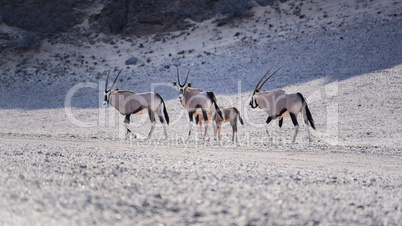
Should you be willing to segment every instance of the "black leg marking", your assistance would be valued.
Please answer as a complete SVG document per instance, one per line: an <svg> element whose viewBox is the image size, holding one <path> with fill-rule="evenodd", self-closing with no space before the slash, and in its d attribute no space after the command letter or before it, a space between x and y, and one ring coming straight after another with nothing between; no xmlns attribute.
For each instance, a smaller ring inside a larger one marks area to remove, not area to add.
<svg viewBox="0 0 402 226"><path fill-rule="evenodd" d="M285 108L281 110L279 114L280 115L275 116L278 117L283 116L281 115L287 111L287 109Z"/></svg>
<svg viewBox="0 0 402 226"><path fill-rule="evenodd" d="M129 114L125 116L125 118L124 123L125 123L129 124L130 122L130 115Z"/></svg>
<svg viewBox="0 0 402 226"><path fill-rule="evenodd" d="M273 118L269 116L266 121L266 124L269 124L272 119Z"/></svg>
<svg viewBox="0 0 402 226"><path fill-rule="evenodd" d="M199 120L199 116L198 114L195 118L195 121L198 126Z"/></svg>
<svg viewBox="0 0 402 226"><path fill-rule="evenodd" d="M152 123L155 122L155 114L149 107L148 110L149 117Z"/></svg>
<svg viewBox="0 0 402 226"><path fill-rule="evenodd" d="M162 124L164 121L164 120L163 116L159 116L159 119Z"/></svg>
<svg viewBox="0 0 402 226"><path fill-rule="evenodd" d="M299 125L298 124L296 115L292 113L290 113L291 118L294 125L295 126Z"/></svg>
<svg viewBox="0 0 402 226"><path fill-rule="evenodd" d="M282 127L283 123L283 119L282 117L279 121L279 127Z"/></svg>
<svg viewBox="0 0 402 226"><path fill-rule="evenodd" d="M193 117L194 111L190 111L189 113L188 111L188 114L190 122L193 122Z"/></svg>
<svg viewBox="0 0 402 226"><path fill-rule="evenodd" d="M140 107L131 113L131 114L135 114L146 108L146 106L141 105Z"/></svg>
<svg viewBox="0 0 402 226"><path fill-rule="evenodd" d="M208 117L206 112L203 108L202 111L203 117L206 123L208 122Z"/></svg>

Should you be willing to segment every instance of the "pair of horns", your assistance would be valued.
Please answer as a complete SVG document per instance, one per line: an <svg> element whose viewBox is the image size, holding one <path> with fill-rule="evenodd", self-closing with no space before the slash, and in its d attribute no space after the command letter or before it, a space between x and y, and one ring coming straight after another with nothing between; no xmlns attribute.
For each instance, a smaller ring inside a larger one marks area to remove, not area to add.
<svg viewBox="0 0 402 226"><path fill-rule="evenodd" d="M267 75L271 70L273 67L270 68L265 75L264 75L256 86L255 89L256 89L260 90L265 83L277 72L282 68L282 66L274 72L260 85L260 84L262 81Z"/></svg>
<svg viewBox="0 0 402 226"><path fill-rule="evenodd" d="M190 68L188 72L184 83L182 84L181 85L180 78L180 74L178 65L176 65L177 70L178 82L180 86L182 86L186 84L188 79L191 68Z"/></svg>
<svg viewBox="0 0 402 226"><path fill-rule="evenodd" d="M118 74L114 80L114 81L112 85L109 90L107 89L108 81L111 69L109 69L107 76L105 87L105 92L112 90L113 86L114 86L119 76L123 69L120 70Z"/></svg>

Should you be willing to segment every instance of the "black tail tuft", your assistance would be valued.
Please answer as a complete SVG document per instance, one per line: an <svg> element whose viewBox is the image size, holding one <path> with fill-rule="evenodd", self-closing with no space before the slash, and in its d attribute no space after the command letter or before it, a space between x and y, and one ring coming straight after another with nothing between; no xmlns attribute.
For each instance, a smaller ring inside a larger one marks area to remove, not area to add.
<svg viewBox="0 0 402 226"><path fill-rule="evenodd" d="M221 109L219 107L216 102L216 98L213 92L209 91L208 90L207 94L210 99L214 105L216 111L222 119L224 119Z"/></svg>
<svg viewBox="0 0 402 226"><path fill-rule="evenodd" d="M306 107L306 111L307 117L310 123L311 126L315 131L316 129L313 118L312 117L311 113L306 103L305 109Z"/></svg>
<svg viewBox="0 0 402 226"><path fill-rule="evenodd" d="M163 114L164 112L165 119L167 123L168 126L169 124L169 117L167 112L165 103L163 99L162 98L163 108Z"/></svg>
<svg viewBox="0 0 402 226"><path fill-rule="evenodd" d="M307 103L305 99L301 93L297 93L302 100L303 107L304 107L306 111L306 115L309 122L311 126L315 131L316 129L313 118L312 117L311 113L307 105Z"/></svg>
<svg viewBox="0 0 402 226"><path fill-rule="evenodd" d="M242 125L244 125L242 117L241 118L240 113L237 108L234 107L234 110L236 114L237 115L239 120Z"/></svg>
<svg viewBox="0 0 402 226"><path fill-rule="evenodd" d="M224 118L224 117L221 110L218 105L217 105L215 101L214 100L214 104L216 111L223 120Z"/></svg>
<svg viewBox="0 0 402 226"><path fill-rule="evenodd" d="M159 98L160 98L161 101L163 105L163 111L164 115L167 125L169 125L169 117L167 112L166 105L164 101L164 100L161 95L155 92L155 95Z"/></svg>

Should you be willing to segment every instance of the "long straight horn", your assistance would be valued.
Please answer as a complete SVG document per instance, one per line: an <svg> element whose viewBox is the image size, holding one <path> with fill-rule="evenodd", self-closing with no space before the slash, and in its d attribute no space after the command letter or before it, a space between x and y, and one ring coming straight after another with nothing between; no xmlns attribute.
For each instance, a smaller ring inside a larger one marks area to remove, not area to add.
<svg viewBox="0 0 402 226"><path fill-rule="evenodd" d="M115 79L110 89L111 90L115 84L119 76L123 69L121 69Z"/></svg>
<svg viewBox="0 0 402 226"><path fill-rule="evenodd" d="M273 67L271 67L261 79L257 85L256 85L255 89L256 89L260 86L259 85L261 82L270 71Z"/></svg>
<svg viewBox="0 0 402 226"><path fill-rule="evenodd" d="M110 74L110 70L112 69L109 69L107 76L105 87L105 93L107 91L108 81L109 76Z"/></svg>
<svg viewBox="0 0 402 226"><path fill-rule="evenodd" d="M277 72L282 68L282 66L278 69L272 74L263 82L259 88L260 90L264 84Z"/></svg>
<svg viewBox="0 0 402 226"><path fill-rule="evenodd" d="M185 81L183 85L187 84L187 82L190 72L191 68L190 68L187 74Z"/></svg>
<svg viewBox="0 0 402 226"><path fill-rule="evenodd" d="M177 74L178 80L179 85L181 85L180 78L180 74L179 69L177 64L176 66L177 70Z"/></svg>

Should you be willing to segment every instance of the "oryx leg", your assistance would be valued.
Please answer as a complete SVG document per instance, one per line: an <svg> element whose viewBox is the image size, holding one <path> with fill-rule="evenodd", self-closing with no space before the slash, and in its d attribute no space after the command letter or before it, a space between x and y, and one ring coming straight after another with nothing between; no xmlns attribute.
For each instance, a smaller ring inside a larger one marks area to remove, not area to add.
<svg viewBox="0 0 402 226"><path fill-rule="evenodd" d="M282 141L282 132L283 118L280 118L279 121L278 125L279 123L279 141Z"/></svg>
<svg viewBox="0 0 402 226"><path fill-rule="evenodd" d="M190 111L189 113L188 111L189 121L189 129L187 141L190 137L191 135L192 126L193 122L193 115L195 111Z"/></svg>
<svg viewBox="0 0 402 226"><path fill-rule="evenodd" d="M266 123L265 127L268 138L270 138L271 141L273 139L271 138L270 135L268 128L268 124L270 123L273 118L270 116L269 116L266 121Z"/></svg>
<svg viewBox="0 0 402 226"><path fill-rule="evenodd" d="M203 124L199 117L198 113L195 117L196 126L198 125L199 134L199 138L203 137L202 136L202 124Z"/></svg>
<svg viewBox="0 0 402 226"><path fill-rule="evenodd" d="M217 137L217 122L216 118L217 116L216 114L218 113L214 112L212 115L212 122L214 134L214 139L218 138Z"/></svg>
<svg viewBox="0 0 402 226"><path fill-rule="evenodd" d="M235 132L236 129L235 126L232 126L232 142L234 142ZM236 140L237 140L237 139L236 138Z"/></svg>
<svg viewBox="0 0 402 226"><path fill-rule="evenodd" d="M234 141L234 135L236 139L236 143L238 143L238 134L237 123L237 119L235 118L236 121L234 121L232 127L233 131L232 142Z"/></svg>
<svg viewBox="0 0 402 226"><path fill-rule="evenodd" d="M230 121L229 121L232 128L232 142L234 142L234 140L237 130L236 126L236 122L233 122L232 120ZM237 138L236 139L237 141Z"/></svg>
<svg viewBox="0 0 402 226"><path fill-rule="evenodd" d="M208 116L206 111L202 108L201 108L205 124L205 131L203 139L205 139L206 135L207 137L208 123Z"/></svg>
<svg viewBox="0 0 402 226"><path fill-rule="evenodd" d="M216 128L217 128L218 140L221 141L221 127L222 123L217 123Z"/></svg>
<svg viewBox="0 0 402 226"><path fill-rule="evenodd" d="M213 122L214 137L214 141L216 139L217 135L217 123L215 122Z"/></svg>
<svg viewBox="0 0 402 226"><path fill-rule="evenodd" d="M306 131L307 129L309 142L311 145L312 139L311 138L309 126L309 122L306 116L303 114L304 120L306 127Z"/></svg>
<svg viewBox="0 0 402 226"><path fill-rule="evenodd" d="M291 143L295 143L296 138L298 133L299 127L297 120L297 115L293 114L295 113L290 113L291 118L293 123L295 127L295 133L293 138L293 142Z"/></svg>
<svg viewBox="0 0 402 226"><path fill-rule="evenodd" d="M164 121L164 116L163 116L161 111L159 111L158 115L159 119L163 126L164 131L165 139L168 139L167 131L166 126L164 122L165 120Z"/></svg>
<svg viewBox="0 0 402 226"><path fill-rule="evenodd" d="M125 116L125 119L123 125L125 127L126 131L126 136L129 135L133 136L133 138L136 138L136 135L132 133L130 129L129 130L128 125L130 122L130 114L129 114Z"/></svg>
<svg viewBox="0 0 402 226"><path fill-rule="evenodd" d="M155 118L155 114L154 111L153 111L149 108L148 107L148 112L150 120L152 124L150 131L148 135L147 139L151 139L150 138L155 127L156 122Z"/></svg>

